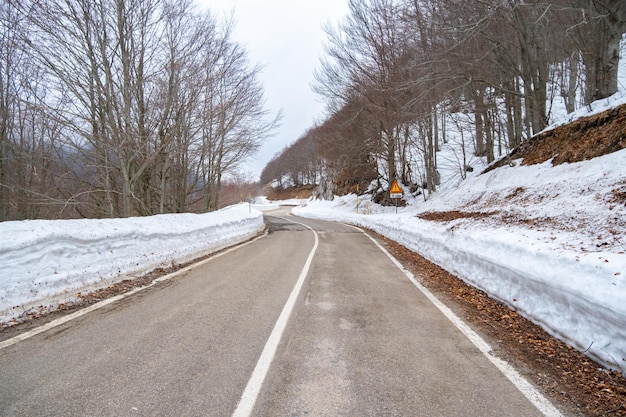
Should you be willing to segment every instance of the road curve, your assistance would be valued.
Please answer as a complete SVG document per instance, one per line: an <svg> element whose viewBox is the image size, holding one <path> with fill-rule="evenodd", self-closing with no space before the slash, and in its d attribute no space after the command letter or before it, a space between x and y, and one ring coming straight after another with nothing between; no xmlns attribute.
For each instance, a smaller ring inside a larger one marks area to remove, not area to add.
<svg viewBox="0 0 626 417"><path fill-rule="evenodd" d="M354 228L336 223L295 218L280 210L266 215L270 233L264 237L124 299L0 350L0 416L88 415L93 416L230 416L242 402L242 397L291 295L295 302L271 358L271 366L263 373L248 414L257 416L538 416L543 414L446 318L367 236ZM302 290L293 292L308 258L311 266L301 282Z"/></svg>

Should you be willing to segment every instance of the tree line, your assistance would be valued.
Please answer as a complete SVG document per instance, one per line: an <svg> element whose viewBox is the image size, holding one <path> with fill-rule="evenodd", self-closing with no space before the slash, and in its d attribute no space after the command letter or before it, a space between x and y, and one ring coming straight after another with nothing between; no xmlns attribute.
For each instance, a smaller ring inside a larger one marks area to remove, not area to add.
<svg viewBox="0 0 626 417"><path fill-rule="evenodd" d="M191 0L5 0L0 5L0 220L43 218L120 217L189 211L206 211L218 208L220 191L226 175L236 172L242 161L254 154L279 121L264 108L263 90L259 80L260 67L249 62L245 49L232 39L233 17L219 20L209 12L199 12Z"/></svg>
<svg viewBox="0 0 626 417"><path fill-rule="evenodd" d="M325 173L322 185L332 184L333 191L353 190L356 184L366 187L375 180L382 190L395 178L428 196L440 185L437 152L453 137L464 142L474 155L492 162L548 126L553 105L559 100L569 112L617 92L617 73L622 35L626 29L626 2L618 0L558 0L549 2L534 0L349 0L349 14L337 26L326 26L327 53L316 73L315 91L324 97L328 106L328 117L270 161L261 178L265 182L301 177L312 166ZM458 155L459 176L471 169L468 154ZM296 148L314 147L313 157L306 161ZM298 165L285 162L299 160Z"/></svg>

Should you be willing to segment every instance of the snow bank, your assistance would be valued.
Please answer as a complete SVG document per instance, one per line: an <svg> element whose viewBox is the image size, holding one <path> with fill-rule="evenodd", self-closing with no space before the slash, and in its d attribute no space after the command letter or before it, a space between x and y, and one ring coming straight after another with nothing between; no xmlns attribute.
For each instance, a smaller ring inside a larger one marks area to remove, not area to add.
<svg viewBox="0 0 626 417"><path fill-rule="evenodd" d="M264 227L262 213L245 204L206 214L173 214L121 219L89 220L16 221L0 223L0 321L11 319L34 307L52 305L71 299L76 293L106 286L115 281L132 275L145 273L155 268L170 266L174 263L182 263L245 240L259 233Z"/></svg>

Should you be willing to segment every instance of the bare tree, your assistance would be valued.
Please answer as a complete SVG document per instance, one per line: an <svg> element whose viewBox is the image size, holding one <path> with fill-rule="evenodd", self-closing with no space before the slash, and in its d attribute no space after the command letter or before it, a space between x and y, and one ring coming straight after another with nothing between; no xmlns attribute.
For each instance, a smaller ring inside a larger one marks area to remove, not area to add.
<svg viewBox="0 0 626 417"><path fill-rule="evenodd" d="M242 161L253 154L276 125L279 117L270 119L264 107L263 91L258 79L259 67L249 65L244 48L231 40L232 21L218 22L208 13L198 14L192 0L79 0L11 1L2 5L3 20L1 52L6 59L2 69L0 124L2 136L0 175L3 193L11 189L6 178L10 131L14 125L12 103L24 103L30 111L38 111L37 123L20 129L38 140L38 149L26 146L24 155L35 157L43 150L56 152L55 171L62 167L67 170L57 188L66 199L66 205L83 204L82 215L125 216L184 211L197 199L206 200L205 209L216 209L222 177L237 170ZM14 86L22 85L19 71L28 66L18 65L19 53L28 54L29 74L46 83L37 87L30 96L14 100ZM24 162L15 170L24 181L42 170ZM10 196L2 199L1 209L5 219ZM19 189L36 193L32 180ZM12 21L28 24L28 30L18 31ZM22 128L29 121L22 110Z"/></svg>
<svg viewBox="0 0 626 417"><path fill-rule="evenodd" d="M0 58L0 221L10 219L10 193L9 172L11 147L11 135L12 137L14 107L17 101L15 89L16 73L19 66L19 51L17 45L19 34L17 14L11 4L4 2L0 5L0 50L2 54Z"/></svg>
<svg viewBox="0 0 626 417"><path fill-rule="evenodd" d="M21 41L26 30L18 10L11 3L3 2L0 6L0 201L0 220L33 218L42 215L53 215L54 211L48 209L60 203L57 195L53 192L55 188L52 170L56 168L53 160L55 141L59 140L59 122L44 117L42 104L47 98L47 77L40 67L30 59L28 52ZM63 174L57 171L55 175Z"/></svg>
<svg viewBox="0 0 626 417"><path fill-rule="evenodd" d="M619 0L569 0L561 9L568 21L563 23L567 25L566 31L577 50L581 52L585 75L585 103L587 104L595 100L607 97L617 92L617 75L620 51L620 42L623 34L626 29L626 3Z"/></svg>
<svg viewBox="0 0 626 417"><path fill-rule="evenodd" d="M403 117L404 104L398 101L398 84L401 80L398 63L403 55L404 40L399 19L400 10L393 0L350 0L349 4L350 14L337 29L330 27L326 28L330 44L327 51L333 61L323 61L321 68L316 75L316 91L341 105L356 100L362 103L372 119L376 121L372 136L379 140L376 152L381 162L381 174L389 184L396 178L396 147Z"/></svg>
<svg viewBox="0 0 626 417"><path fill-rule="evenodd" d="M245 50L230 39L232 26L227 25L219 45L218 59L208 70L200 105L201 112L198 116L201 121L201 128L199 132L201 143L198 156L200 181L203 188L204 209L211 210L219 207L219 193L224 175L234 172L245 159L255 153L264 139L268 137L280 121L280 113L270 120L269 113L265 110L263 90L258 80L260 69L259 65L250 67Z"/></svg>
<svg viewBox="0 0 626 417"><path fill-rule="evenodd" d="M102 215L119 215L128 216L140 213L137 195L137 184L148 164L146 154L149 150L148 131L146 125L146 110L147 72L154 70L155 61L151 60L155 43L159 38L159 0L147 0L121 1L51 0L44 3L31 4L27 2L21 3L21 8L31 27L28 37L24 39L36 59L44 65L55 79L54 88L70 99L71 108L54 114L50 110L50 116L62 120L67 130L67 141L77 150L93 149L93 164L100 182L97 186L103 193L93 193L96 199L104 198L96 204L103 209Z"/></svg>

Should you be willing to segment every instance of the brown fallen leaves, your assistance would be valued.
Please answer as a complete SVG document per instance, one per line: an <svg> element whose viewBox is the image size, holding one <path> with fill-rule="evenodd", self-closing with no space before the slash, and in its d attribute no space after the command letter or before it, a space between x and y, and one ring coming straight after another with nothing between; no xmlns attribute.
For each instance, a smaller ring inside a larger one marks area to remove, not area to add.
<svg viewBox="0 0 626 417"><path fill-rule="evenodd" d="M451 211L437 212L427 212L419 214L418 217L424 220L440 222L446 222L455 220L468 218L475 219L485 218L493 216L499 213L494 212L464 212L456 210Z"/></svg>
<svg viewBox="0 0 626 417"><path fill-rule="evenodd" d="M378 239L428 288L450 308L484 337L491 345L499 356L513 364L529 380L541 389L555 404L559 404L562 411L568 415L597 416L626 416L626 380L620 372L605 370L581 353L547 333L539 327L502 304L496 301L413 252L402 246L377 234Z"/></svg>

